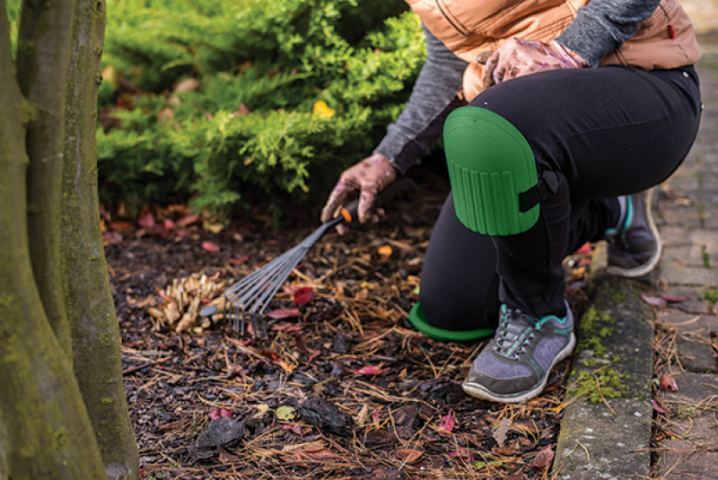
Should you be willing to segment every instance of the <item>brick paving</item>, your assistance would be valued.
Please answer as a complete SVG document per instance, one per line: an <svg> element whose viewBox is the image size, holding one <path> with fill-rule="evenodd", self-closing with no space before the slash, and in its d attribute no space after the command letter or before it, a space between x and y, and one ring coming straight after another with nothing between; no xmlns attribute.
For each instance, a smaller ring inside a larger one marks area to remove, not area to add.
<svg viewBox="0 0 718 480"><path fill-rule="evenodd" d="M718 306L715 301L718 296L718 34L718 0L682 1L691 14L701 37L703 56L698 65L704 109L700 131L692 152L675 175L660 187L655 213L664 243L664 253L653 286L670 295L689 296L687 300L657 310L657 322L674 328L678 362L666 368L676 381L678 390L660 395L670 413L657 419L663 429L673 434L658 443L657 478L665 480L718 480L718 365L715 354L718 346Z"/></svg>

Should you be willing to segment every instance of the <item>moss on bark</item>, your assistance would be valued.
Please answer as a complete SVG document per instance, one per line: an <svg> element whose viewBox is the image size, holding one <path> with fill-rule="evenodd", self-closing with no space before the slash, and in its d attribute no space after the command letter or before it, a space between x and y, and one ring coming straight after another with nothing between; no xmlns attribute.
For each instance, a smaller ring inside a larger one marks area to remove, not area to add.
<svg viewBox="0 0 718 480"><path fill-rule="evenodd" d="M121 358L119 330L109 283L98 214L96 146L95 142L97 78L104 37L104 1L77 0L67 92L66 128L63 182L62 218L63 286L73 340L75 373L94 427L108 477L112 479L134 479L138 477L139 461L133 429L129 418L121 372Z"/></svg>
<svg viewBox="0 0 718 480"><path fill-rule="evenodd" d="M50 2L23 2L18 37L17 78L24 97L35 110L28 123L25 144L30 163L27 179L27 204L30 251L35 280L41 296L46 314L58 340L70 360L71 356L70 330L65 312L60 273L60 209L62 166L64 139L65 95L57 94L64 91L66 85L74 7L74 0L54 0Z"/></svg>
<svg viewBox="0 0 718 480"><path fill-rule="evenodd" d="M0 0L0 146L0 221L0 386L0 475L14 480L106 478L92 428L70 365L46 318L34 277L30 258L26 216L26 183L27 159L25 148L25 129L22 122L23 98L16 80L10 50L8 25L4 0Z"/></svg>

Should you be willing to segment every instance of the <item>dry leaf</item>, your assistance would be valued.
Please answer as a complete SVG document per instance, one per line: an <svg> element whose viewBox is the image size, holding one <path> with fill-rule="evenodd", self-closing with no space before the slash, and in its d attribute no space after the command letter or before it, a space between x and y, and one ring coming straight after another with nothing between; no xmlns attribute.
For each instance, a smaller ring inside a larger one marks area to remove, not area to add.
<svg viewBox="0 0 718 480"><path fill-rule="evenodd" d="M661 307L666 305L666 300L660 297L656 297L647 295L645 294L641 294L640 296L644 301L650 305L654 306Z"/></svg>
<svg viewBox="0 0 718 480"><path fill-rule="evenodd" d="M192 78L188 78L179 82L176 86L174 90L175 93L184 93L193 91L197 90L200 86L200 82L196 79Z"/></svg>
<svg viewBox="0 0 718 480"><path fill-rule="evenodd" d="M450 412L440 420L439 429L438 427L439 432L446 433L451 433L455 425L455 420L452 412Z"/></svg>
<svg viewBox="0 0 718 480"><path fill-rule="evenodd" d="M392 253L392 249L391 246L387 245L382 245L384 246L379 247L377 251L379 255L382 260L387 260L391 257Z"/></svg>
<svg viewBox="0 0 718 480"><path fill-rule="evenodd" d="M661 376L659 383L660 388L664 391L671 390L677 392L678 388L674 378L669 375L665 374Z"/></svg>
<svg viewBox="0 0 718 480"><path fill-rule="evenodd" d="M499 446L503 446L506 440L508 431L512 423L512 419L504 418L499 424L498 428L494 431L493 436Z"/></svg>
<svg viewBox="0 0 718 480"><path fill-rule="evenodd" d="M379 375L384 371L380 368L375 366L365 366L353 371L356 373L362 375Z"/></svg>
<svg viewBox="0 0 718 480"><path fill-rule="evenodd" d="M313 297L314 292L312 287L301 287L294 292L294 297L292 303L298 305L305 305L311 301Z"/></svg>
<svg viewBox="0 0 718 480"><path fill-rule="evenodd" d="M267 312L267 316L273 319L280 319L296 317L301 316L301 312L296 308L279 308L281 309L276 309L268 313Z"/></svg>
<svg viewBox="0 0 718 480"><path fill-rule="evenodd" d="M554 457L554 453L551 445L547 445L547 446L540 450L536 456L531 464L531 467L536 468L542 468L546 467L550 465Z"/></svg>
<svg viewBox="0 0 718 480"><path fill-rule="evenodd" d="M221 247L217 244L209 241L204 241L206 242L202 242L201 247L205 250L211 252L216 252L220 251Z"/></svg>
<svg viewBox="0 0 718 480"><path fill-rule="evenodd" d="M397 458L403 462L408 463L406 464L411 464L415 462L423 455L424 451L408 448L406 449L397 450L396 454Z"/></svg>

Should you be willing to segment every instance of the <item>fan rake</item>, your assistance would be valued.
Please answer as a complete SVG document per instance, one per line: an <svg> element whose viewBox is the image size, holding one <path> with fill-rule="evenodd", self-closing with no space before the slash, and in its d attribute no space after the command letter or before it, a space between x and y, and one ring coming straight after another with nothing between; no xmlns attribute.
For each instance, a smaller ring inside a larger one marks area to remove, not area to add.
<svg viewBox="0 0 718 480"><path fill-rule="evenodd" d="M253 337L268 337L264 313L279 289L310 248L330 229L342 223L351 223L356 216L358 201L354 200L342 209L340 215L320 226L297 245L229 287L223 294L223 298L218 305L207 306L200 311L200 316L211 316L222 310L228 320L233 321L234 329L243 335L249 324ZM376 205L380 206L389 202L394 196L415 190L415 185L408 179L402 177L377 195Z"/></svg>

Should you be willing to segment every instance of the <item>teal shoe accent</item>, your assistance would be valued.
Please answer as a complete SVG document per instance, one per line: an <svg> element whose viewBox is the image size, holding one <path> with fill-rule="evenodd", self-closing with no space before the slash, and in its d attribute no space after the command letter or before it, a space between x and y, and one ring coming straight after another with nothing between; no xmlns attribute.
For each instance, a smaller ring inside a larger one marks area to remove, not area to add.
<svg viewBox="0 0 718 480"><path fill-rule="evenodd" d="M469 342L490 336L495 333L495 329L456 330L443 329L430 325L424 317L423 311L419 302L412 306L409 313L408 320L413 327L430 338L438 340L446 341Z"/></svg>

